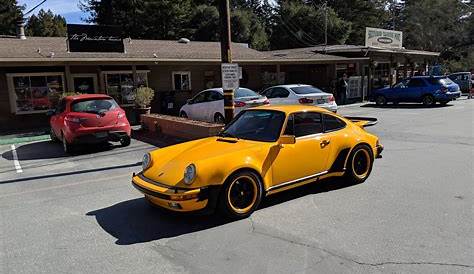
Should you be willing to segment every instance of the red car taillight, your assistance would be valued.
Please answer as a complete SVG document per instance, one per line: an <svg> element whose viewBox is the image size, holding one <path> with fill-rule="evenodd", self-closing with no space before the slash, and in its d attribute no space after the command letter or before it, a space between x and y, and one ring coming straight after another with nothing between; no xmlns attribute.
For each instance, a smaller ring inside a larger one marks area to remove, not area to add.
<svg viewBox="0 0 474 274"><path fill-rule="evenodd" d="M245 102L237 101L234 102L234 107L243 107L247 104Z"/></svg>
<svg viewBox="0 0 474 274"><path fill-rule="evenodd" d="M312 99L305 98L301 98L300 100L299 98L299 103L304 104L310 104L314 102Z"/></svg>
<svg viewBox="0 0 474 274"><path fill-rule="evenodd" d="M329 102L334 102L335 100L335 98L332 94L329 98Z"/></svg>
<svg viewBox="0 0 474 274"><path fill-rule="evenodd" d="M270 103L268 99L267 99L262 103L265 105L270 104Z"/></svg>

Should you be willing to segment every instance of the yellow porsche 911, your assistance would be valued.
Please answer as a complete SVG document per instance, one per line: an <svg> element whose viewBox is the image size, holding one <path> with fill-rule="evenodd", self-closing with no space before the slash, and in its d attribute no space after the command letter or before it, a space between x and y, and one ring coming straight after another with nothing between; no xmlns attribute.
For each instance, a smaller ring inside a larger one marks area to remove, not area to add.
<svg viewBox="0 0 474 274"><path fill-rule="evenodd" d="M154 205L174 211L189 211L212 210L216 208L230 217L239 218L249 216L259 205L263 197L327 177L342 176L354 183L360 183L367 179L372 169L374 158L380 158L383 147L376 136L367 132L362 128L377 123L375 118L345 118L317 106L263 106L243 111L216 136L183 143L152 151L143 157L143 171L133 175L132 185L145 195L146 199Z"/></svg>

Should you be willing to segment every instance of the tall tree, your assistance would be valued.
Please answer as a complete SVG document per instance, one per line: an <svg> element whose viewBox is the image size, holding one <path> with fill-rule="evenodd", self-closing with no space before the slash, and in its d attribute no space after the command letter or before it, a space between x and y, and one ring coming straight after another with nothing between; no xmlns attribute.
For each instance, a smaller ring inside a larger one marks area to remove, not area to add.
<svg viewBox="0 0 474 274"><path fill-rule="evenodd" d="M15 35L16 31L16 27L18 22L22 17L22 7L19 6L16 0L0 0L0 35Z"/></svg>
<svg viewBox="0 0 474 274"><path fill-rule="evenodd" d="M300 47L306 47L316 45L324 44L325 40L324 35L325 18L327 10L327 29L328 44L344 44L348 38L351 31L351 23L340 18L332 8L328 8L318 7L306 1L287 0L278 2L277 10L275 14L275 25L272 33L271 42L272 48L277 49Z"/></svg>
<svg viewBox="0 0 474 274"><path fill-rule="evenodd" d="M55 15L51 10L45 11L42 8L38 13L38 15L32 15L28 20L25 27L26 34L29 36L38 36L51 37L66 36L66 22L65 18L59 15Z"/></svg>

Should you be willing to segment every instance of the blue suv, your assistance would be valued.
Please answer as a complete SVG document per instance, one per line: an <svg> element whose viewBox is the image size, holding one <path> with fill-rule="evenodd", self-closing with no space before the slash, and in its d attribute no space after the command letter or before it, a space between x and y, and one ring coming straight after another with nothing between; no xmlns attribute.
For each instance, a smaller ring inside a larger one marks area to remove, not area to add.
<svg viewBox="0 0 474 274"><path fill-rule="evenodd" d="M455 99L461 96L461 92L459 86L448 78L441 76L416 76L405 80L404 80L391 87L385 87L374 91L371 99L376 102L377 105L385 105L388 101L396 104L400 102L413 102L422 103L426 106L431 106L438 102L442 105L446 105L450 101Z"/></svg>

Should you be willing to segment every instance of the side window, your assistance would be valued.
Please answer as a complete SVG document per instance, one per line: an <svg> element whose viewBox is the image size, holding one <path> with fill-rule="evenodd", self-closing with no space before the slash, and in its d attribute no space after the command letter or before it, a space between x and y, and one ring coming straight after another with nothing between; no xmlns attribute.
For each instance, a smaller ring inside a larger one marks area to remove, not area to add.
<svg viewBox="0 0 474 274"><path fill-rule="evenodd" d="M206 97L206 92L202 92L198 94L192 99L192 101L194 104L197 103L201 103L205 101Z"/></svg>
<svg viewBox="0 0 474 274"><path fill-rule="evenodd" d="M216 91L210 91L209 101L215 101L222 100L224 99L222 94Z"/></svg>
<svg viewBox="0 0 474 274"><path fill-rule="evenodd" d="M322 132L322 127L321 114L313 112L305 112L303 113L297 113L293 115L294 122L293 120L294 125L293 129L295 137L299 137L304 136L320 133Z"/></svg>
<svg viewBox="0 0 474 274"><path fill-rule="evenodd" d="M343 121L336 117L331 115L325 114L323 114L324 132L335 131L344 128L346 124Z"/></svg>
<svg viewBox="0 0 474 274"><path fill-rule="evenodd" d="M289 95L289 91L284 88L274 88L272 92L271 98L287 98Z"/></svg>
<svg viewBox="0 0 474 274"><path fill-rule="evenodd" d="M266 98L271 98L271 93L273 89L271 88L265 90L260 94L262 95L268 97Z"/></svg>
<svg viewBox="0 0 474 274"><path fill-rule="evenodd" d="M425 85L424 81L422 79L414 78L412 80L411 78L408 84L408 87L424 87Z"/></svg>
<svg viewBox="0 0 474 274"><path fill-rule="evenodd" d="M294 135L294 121L293 114L292 114L288 116L288 120L286 128L284 132L284 135Z"/></svg>

